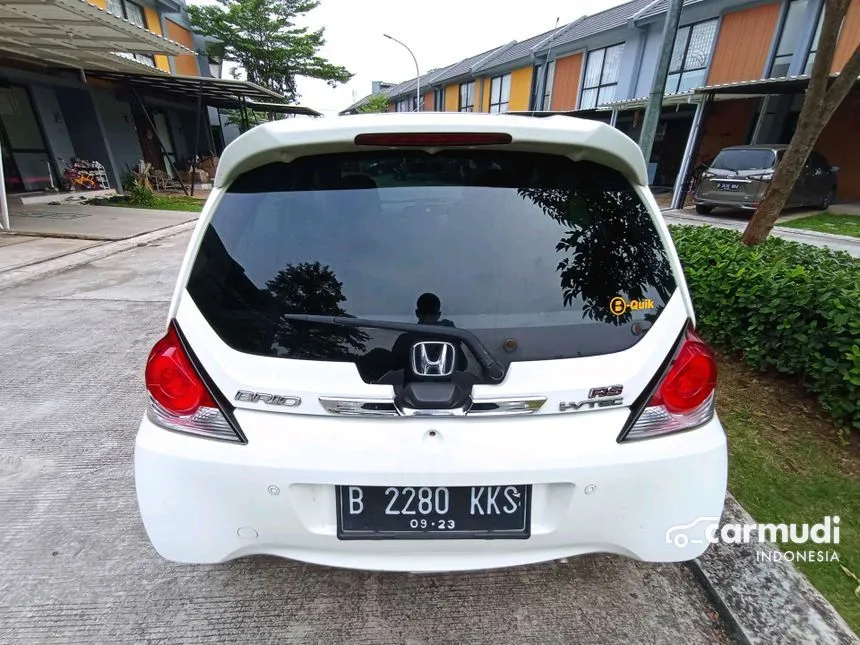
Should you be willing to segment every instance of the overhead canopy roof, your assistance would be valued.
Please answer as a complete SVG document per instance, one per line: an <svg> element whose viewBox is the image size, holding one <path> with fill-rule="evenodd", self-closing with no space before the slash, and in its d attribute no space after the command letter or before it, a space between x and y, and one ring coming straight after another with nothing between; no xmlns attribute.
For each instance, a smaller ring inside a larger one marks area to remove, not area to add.
<svg viewBox="0 0 860 645"><path fill-rule="evenodd" d="M283 97L265 88L246 81L239 81L227 78L213 78L202 76L182 76L153 71L148 73L110 72L96 70L87 72L88 77L101 79L134 88L142 94L177 99L184 101L196 101L202 87L204 104L216 107L230 108L239 106L243 98L248 101L276 102Z"/></svg>
<svg viewBox="0 0 860 645"><path fill-rule="evenodd" d="M725 95L729 94L747 97L764 95L797 93L805 89L809 83L809 75L798 75L795 76L742 81L720 84L699 88L694 91L698 94L716 94ZM838 75L831 75L832 80Z"/></svg>
<svg viewBox="0 0 860 645"><path fill-rule="evenodd" d="M0 51L74 68L112 70L140 70L144 65L116 53L164 54L177 55L193 53L185 47L127 21L83 0L0 0Z"/></svg>
<svg viewBox="0 0 860 645"><path fill-rule="evenodd" d="M213 107L236 108L241 107L243 99L250 109L252 103L262 104L270 107L253 108L265 111L277 111L288 112L287 108L295 108L295 113L306 113L315 111L295 106L289 106L283 102L283 97L275 92L250 82L241 80L175 75L158 72L154 70L147 73L109 72L96 70L87 72L88 77L103 79L137 89L141 94L176 99L183 101L195 101L202 90L202 103ZM271 109L273 106L281 110Z"/></svg>
<svg viewBox="0 0 860 645"><path fill-rule="evenodd" d="M599 105L596 110L606 111L617 110L642 109L647 106L650 97L638 97L636 98L614 101ZM671 106L684 104L701 101L701 97L695 97L693 90L680 93L672 94L663 96L662 106Z"/></svg>
<svg viewBox="0 0 860 645"><path fill-rule="evenodd" d="M265 112L302 115L307 116L319 117L323 116L321 113L308 107L279 103L252 101L245 104L247 109L261 112Z"/></svg>

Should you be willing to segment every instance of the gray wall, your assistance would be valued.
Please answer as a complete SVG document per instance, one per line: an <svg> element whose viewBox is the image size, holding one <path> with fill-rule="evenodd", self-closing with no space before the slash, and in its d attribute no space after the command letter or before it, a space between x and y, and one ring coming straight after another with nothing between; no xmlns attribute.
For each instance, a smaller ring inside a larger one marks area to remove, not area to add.
<svg viewBox="0 0 860 645"><path fill-rule="evenodd" d="M651 86L653 81L662 41L662 24L652 24L648 28L644 47L642 53L640 72L635 90L629 98L639 98L648 96L651 90Z"/></svg>
<svg viewBox="0 0 860 645"><path fill-rule="evenodd" d="M123 173L129 168L134 168L142 158L142 152L134 121L132 109L128 103L118 100L112 92L94 88L91 92L111 150L116 172L120 181Z"/></svg>
<svg viewBox="0 0 860 645"><path fill-rule="evenodd" d="M68 133L75 152L75 156L88 161L98 161L104 165L108 173L112 187L117 188L119 184L119 177L111 152L107 147L99 119L94 110L94 103L86 89L57 89L57 98L68 127Z"/></svg>
<svg viewBox="0 0 860 645"><path fill-rule="evenodd" d="M70 161L75 155L75 150L67 128L65 117L58 101L56 91L52 88L40 86L31 86L32 98L37 115L42 124L50 154L55 160L58 171L62 174L66 163Z"/></svg>
<svg viewBox="0 0 860 645"><path fill-rule="evenodd" d="M627 37L621 59L619 79L615 94L615 100L619 100L637 97L636 92L636 85L640 71L642 68L640 64L642 52L644 47L647 33L643 30L636 29L625 32Z"/></svg>

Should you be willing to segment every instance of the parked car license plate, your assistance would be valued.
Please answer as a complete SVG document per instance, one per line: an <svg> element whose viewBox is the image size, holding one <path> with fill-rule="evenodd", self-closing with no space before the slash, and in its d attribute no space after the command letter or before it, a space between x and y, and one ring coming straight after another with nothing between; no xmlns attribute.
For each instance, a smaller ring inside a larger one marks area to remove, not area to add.
<svg viewBox="0 0 860 645"><path fill-rule="evenodd" d="M530 537L530 515L531 485L503 485L497 486L447 487L381 487L337 486L337 534L339 539L391 539L404 538L430 539L497 538L522 539Z"/></svg>
<svg viewBox="0 0 860 645"><path fill-rule="evenodd" d="M731 191L735 192L739 190L739 184L731 182L716 182L716 187L718 190Z"/></svg>

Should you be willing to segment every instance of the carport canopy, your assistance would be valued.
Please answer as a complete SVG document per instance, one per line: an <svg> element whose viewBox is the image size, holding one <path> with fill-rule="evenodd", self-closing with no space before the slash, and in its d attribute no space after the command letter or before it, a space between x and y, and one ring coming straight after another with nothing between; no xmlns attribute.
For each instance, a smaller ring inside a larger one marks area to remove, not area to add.
<svg viewBox="0 0 860 645"><path fill-rule="evenodd" d="M88 77L101 79L139 91L141 95L167 97L184 102L200 100L204 105L226 109L238 109L244 107L261 111L314 116L321 116L321 114L309 108L286 104L280 94L251 82L243 80L177 75L172 75L154 70L146 73L116 72L92 70L86 72Z"/></svg>
<svg viewBox="0 0 860 645"><path fill-rule="evenodd" d="M146 69L146 65L133 59L130 54L154 55L158 54L173 55L194 54L188 48L115 15L84 0L0 0L0 51L20 57L77 69L128 70Z"/></svg>

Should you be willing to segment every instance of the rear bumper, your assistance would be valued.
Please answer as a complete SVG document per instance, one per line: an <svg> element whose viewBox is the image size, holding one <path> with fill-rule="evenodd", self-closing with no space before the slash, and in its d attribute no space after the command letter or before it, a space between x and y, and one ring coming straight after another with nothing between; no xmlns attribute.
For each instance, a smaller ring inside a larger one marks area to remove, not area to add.
<svg viewBox="0 0 860 645"><path fill-rule="evenodd" d="M723 207L747 210L755 210L759 205L757 201L732 201L706 198L694 197L694 204L715 207Z"/></svg>
<svg viewBox="0 0 860 645"><path fill-rule="evenodd" d="M166 559L188 563L214 563L254 554L266 554L337 567L395 571L452 571L512 566L595 552L613 553L647 561L682 561L698 557L709 544L704 539L707 523L684 530L691 540L682 546L665 538L670 528L721 515L726 487L727 461L725 436L717 417L703 427L677 435L620 445L601 428L587 434L572 433L563 414L525 419L471 423L465 429L436 422L437 433L428 436L427 421L379 425L365 433L366 424L353 420L338 423L337 431L299 427L254 433L246 445L234 445L168 432L143 419L137 438L135 456L135 480L142 519L154 548ZM531 537L524 540L339 540L336 536L335 485L420 486L504 485L520 483L533 484ZM378 436L386 437L387 450L379 450Z"/></svg>

